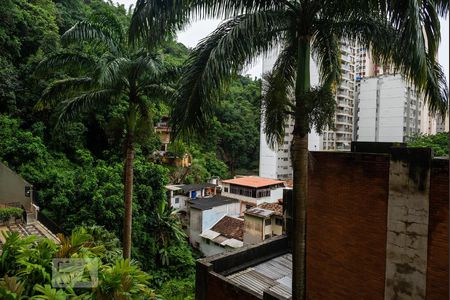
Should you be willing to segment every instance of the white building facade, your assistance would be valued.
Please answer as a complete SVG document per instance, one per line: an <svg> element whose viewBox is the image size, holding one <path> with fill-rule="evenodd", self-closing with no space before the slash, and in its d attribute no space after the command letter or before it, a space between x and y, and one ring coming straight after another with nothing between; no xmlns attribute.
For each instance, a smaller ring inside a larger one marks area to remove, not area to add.
<svg viewBox="0 0 450 300"><path fill-rule="evenodd" d="M426 130L432 133L433 127L428 111L424 107L424 102L422 97L399 75L384 75L363 79L360 84L360 91L358 95L357 112L356 133L355 137L357 141L392 142L406 142L409 137Z"/></svg>

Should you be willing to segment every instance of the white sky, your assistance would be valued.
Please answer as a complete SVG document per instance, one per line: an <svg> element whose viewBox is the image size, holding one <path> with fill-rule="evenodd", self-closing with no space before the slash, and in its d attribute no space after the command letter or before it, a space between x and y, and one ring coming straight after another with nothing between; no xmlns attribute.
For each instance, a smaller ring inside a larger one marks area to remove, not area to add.
<svg viewBox="0 0 450 300"><path fill-rule="evenodd" d="M178 37L177 40L182 43L191 48L195 46L201 39L205 37L215 29L220 22L220 20L203 20L191 24L185 31L178 33ZM442 38L439 50L439 61L442 65L448 82L449 74L449 18L445 19L447 20L441 19L441 34ZM260 59L253 66L249 66L243 73L260 77L262 70L262 65ZM117 2L123 4L127 7L135 3L136 0L113 0L113 2Z"/></svg>

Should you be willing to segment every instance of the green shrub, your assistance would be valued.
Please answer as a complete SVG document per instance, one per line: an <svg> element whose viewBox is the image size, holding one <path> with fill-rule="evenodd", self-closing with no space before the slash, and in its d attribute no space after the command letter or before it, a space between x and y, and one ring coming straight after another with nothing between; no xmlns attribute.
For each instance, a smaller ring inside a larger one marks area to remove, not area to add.
<svg viewBox="0 0 450 300"><path fill-rule="evenodd" d="M8 207L6 208L0 208L0 221L4 222L9 221L13 216L15 219L20 218L21 218L23 213L23 209L19 208L12 207Z"/></svg>

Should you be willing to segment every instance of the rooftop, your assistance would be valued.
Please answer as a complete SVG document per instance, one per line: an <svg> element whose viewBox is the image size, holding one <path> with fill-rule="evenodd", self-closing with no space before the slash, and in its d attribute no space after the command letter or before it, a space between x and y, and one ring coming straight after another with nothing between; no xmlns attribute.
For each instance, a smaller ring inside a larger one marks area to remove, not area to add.
<svg viewBox="0 0 450 300"><path fill-rule="evenodd" d="M216 185L209 183L205 183L201 184L194 184L182 185L181 188L183 191L188 192L202 189L207 188L212 188L216 187Z"/></svg>
<svg viewBox="0 0 450 300"><path fill-rule="evenodd" d="M240 177L232 179L221 181L224 183L232 184L249 187L257 188L275 185L280 184L284 184L284 181L277 180L266 178L255 176L246 176L244 177Z"/></svg>
<svg viewBox="0 0 450 300"><path fill-rule="evenodd" d="M257 206L259 207L259 208L267 210L273 211L275 215L279 216L283 216L283 205L279 203L263 203Z"/></svg>
<svg viewBox="0 0 450 300"><path fill-rule="evenodd" d="M206 188L212 188L216 187L216 185L209 183L205 183L201 184L189 184L185 185L185 184L171 185L167 185L164 187L168 190L173 191L183 190L181 191L187 192L199 190Z"/></svg>
<svg viewBox="0 0 450 300"><path fill-rule="evenodd" d="M245 211L245 214L256 216L264 218L266 218L271 216L275 213L271 210L264 209L257 207L253 208L252 208Z"/></svg>
<svg viewBox="0 0 450 300"><path fill-rule="evenodd" d="M220 233L223 236L227 238L231 238L236 239L242 241L243 239L243 234L244 220L242 219L237 218L228 216L225 216L215 224L210 230Z"/></svg>
<svg viewBox="0 0 450 300"><path fill-rule="evenodd" d="M33 235L50 239L59 244L59 239L48 229L40 222L36 221L36 222L29 224L13 224L5 226L0 226L0 232L17 232L22 237ZM0 233L0 244L5 243L5 237Z"/></svg>
<svg viewBox="0 0 450 300"><path fill-rule="evenodd" d="M291 253L287 253L264 262L227 276L230 281L239 286L244 286L257 294L262 298L264 291L269 292L278 296L282 296L283 298L288 299L292 296L292 257Z"/></svg>
<svg viewBox="0 0 450 300"><path fill-rule="evenodd" d="M190 207L193 208L203 210L208 210L214 207L222 206L223 205L230 204L238 202L238 200L232 198L226 197L219 195L213 195L215 196L204 198L196 198L198 199L189 200Z"/></svg>

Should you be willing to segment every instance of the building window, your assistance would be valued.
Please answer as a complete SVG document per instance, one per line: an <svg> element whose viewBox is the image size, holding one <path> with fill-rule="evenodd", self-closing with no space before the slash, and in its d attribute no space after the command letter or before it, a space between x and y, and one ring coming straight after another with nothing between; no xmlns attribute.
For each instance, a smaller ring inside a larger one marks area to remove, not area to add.
<svg viewBox="0 0 450 300"><path fill-rule="evenodd" d="M210 240L209 239L205 239L206 244L209 245L210 244Z"/></svg>
<svg viewBox="0 0 450 300"><path fill-rule="evenodd" d="M253 206L251 205L247 205L249 204L245 205L246 210L253 208Z"/></svg>
<svg viewBox="0 0 450 300"><path fill-rule="evenodd" d="M179 198L177 198L179 197L175 198L175 204L179 204Z"/></svg>
<svg viewBox="0 0 450 300"><path fill-rule="evenodd" d="M267 226L271 225L271 219L265 219L265 226Z"/></svg>
<svg viewBox="0 0 450 300"><path fill-rule="evenodd" d="M275 220L275 224L279 226L282 226L283 224L283 220L280 218L276 218Z"/></svg>
<svg viewBox="0 0 450 300"><path fill-rule="evenodd" d="M224 190L224 192L228 193L229 190L228 187L225 187Z"/></svg>

